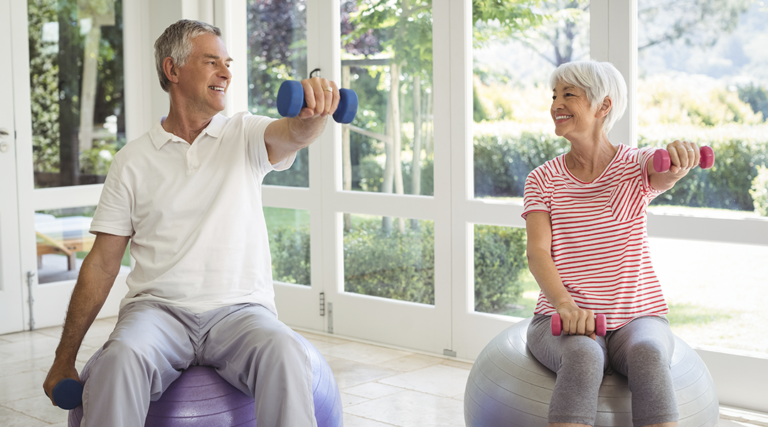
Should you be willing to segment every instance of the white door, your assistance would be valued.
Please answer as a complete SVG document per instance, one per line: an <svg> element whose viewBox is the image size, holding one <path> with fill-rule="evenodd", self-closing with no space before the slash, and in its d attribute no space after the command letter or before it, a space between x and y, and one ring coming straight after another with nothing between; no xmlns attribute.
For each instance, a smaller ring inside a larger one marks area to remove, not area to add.
<svg viewBox="0 0 768 427"><path fill-rule="evenodd" d="M0 130L0 334L17 331L23 329L22 277L19 267L18 245L19 241L17 207L16 174L16 146L13 96L14 86L6 83L0 91ZM10 0L0 0L0 57L11 58L10 7ZM13 69L4 65L0 70L0 80L11 83L13 76Z"/></svg>
<svg viewBox="0 0 768 427"><path fill-rule="evenodd" d="M92 247L95 237L88 232L92 216L99 199L104 179L113 155L125 142L125 98L124 71L120 66L123 46L121 29L122 1L97 2L99 7L89 7L90 3L74 1L51 5L15 0L1 16L9 21L2 28L10 34L2 36L3 43L13 40L12 53L13 75L6 78L14 92L12 101L2 105L14 112L17 133L16 156L18 207L16 254L22 255L16 262L14 277L33 277L31 291L34 304L18 304L37 328L62 324L83 260ZM121 271L99 317L116 316L121 297L126 293L125 278L130 269L130 256L126 253ZM13 262L7 253L3 253L3 263ZM28 287L22 286L25 303L28 298Z"/></svg>

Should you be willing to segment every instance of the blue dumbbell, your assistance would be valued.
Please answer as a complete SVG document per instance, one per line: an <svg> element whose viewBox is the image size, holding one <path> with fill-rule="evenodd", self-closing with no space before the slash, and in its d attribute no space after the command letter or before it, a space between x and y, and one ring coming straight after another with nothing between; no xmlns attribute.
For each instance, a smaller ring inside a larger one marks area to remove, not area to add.
<svg viewBox="0 0 768 427"><path fill-rule="evenodd" d="M279 89L277 99L277 105L279 114L284 117L296 117L300 113L301 109L307 107L303 87L299 81L284 81ZM358 108L358 99L357 95L353 90L347 89L340 89L340 101L338 106L333 115L333 119L338 123L347 124L353 121Z"/></svg>
<svg viewBox="0 0 768 427"><path fill-rule="evenodd" d="M70 410L79 406L82 402L83 386L81 383L73 379L63 379L55 386L52 392L54 401L55 401L56 405L63 409Z"/></svg>

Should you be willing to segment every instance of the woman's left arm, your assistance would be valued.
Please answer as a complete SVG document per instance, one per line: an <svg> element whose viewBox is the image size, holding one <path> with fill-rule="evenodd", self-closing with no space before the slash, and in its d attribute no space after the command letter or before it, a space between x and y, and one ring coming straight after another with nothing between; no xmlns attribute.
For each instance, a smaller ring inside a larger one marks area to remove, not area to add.
<svg viewBox="0 0 768 427"><path fill-rule="evenodd" d="M699 147L694 143L677 140L667 145L671 163L670 169L666 172L657 172L653 165L653 155L648 161L647 167L650 185L656 190L661 191L665 191L671 189L677 181L681 179L694 167L699 164L700 158Z"/></svg>

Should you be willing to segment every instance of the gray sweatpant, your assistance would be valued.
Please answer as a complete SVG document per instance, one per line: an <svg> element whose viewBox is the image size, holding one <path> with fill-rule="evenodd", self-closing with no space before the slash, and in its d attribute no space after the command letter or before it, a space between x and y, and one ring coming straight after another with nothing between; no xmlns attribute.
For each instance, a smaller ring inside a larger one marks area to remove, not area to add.
<svg viewBox="0 0 768 427"><path fill-rule="evenodd" d="M150 402L158 399L174 380L190 365L205 365L214 367L222 378L246 394L255 398L256 417L260 426L316 426L312 389L312 369L309 356L290 328L278 320L274 314L262 306L253 304L241 304L196 314L185 309L152 302L135 302L121 308L115 329L104 346L94 357L80 375L85 384L83 396L83 417L80 427L140 427L144 425Z"/></svg>
<svg viewBox="0 0 768 427"><path fill-rule="evenodd" d="M586 336L574 335L552 336L550 326L550 316L535 315L527 332L527 344L536 359L556 373L557 377L549 409L548 422L553 423L570 423L594 425L597 413L598 393L604 373L609 367L627 377L630 390L632 394L631 400L633 423L636 427L678 420L678 407L670 370L670 365L674 347L674 338L666 318L653 316L637 318L618 330L608 332L606 336L594 340Z"/></svg>

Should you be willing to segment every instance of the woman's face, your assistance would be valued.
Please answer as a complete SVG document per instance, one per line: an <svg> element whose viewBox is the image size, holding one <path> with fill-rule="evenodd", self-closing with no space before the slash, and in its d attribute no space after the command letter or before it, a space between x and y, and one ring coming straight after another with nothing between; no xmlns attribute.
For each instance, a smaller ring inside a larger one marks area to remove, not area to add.
<svg viewBox="0 0 768 427"><path fill-rule="evenodd" d="M553 91L553 100L550 112L555 124L555 131L556 135L565 137L581 135L594 134L596 130L602 131L602 121L597 117L603 117L598 110L600 106L592 108L585 90L572 84L561 81L559 81Z"/></svg>

